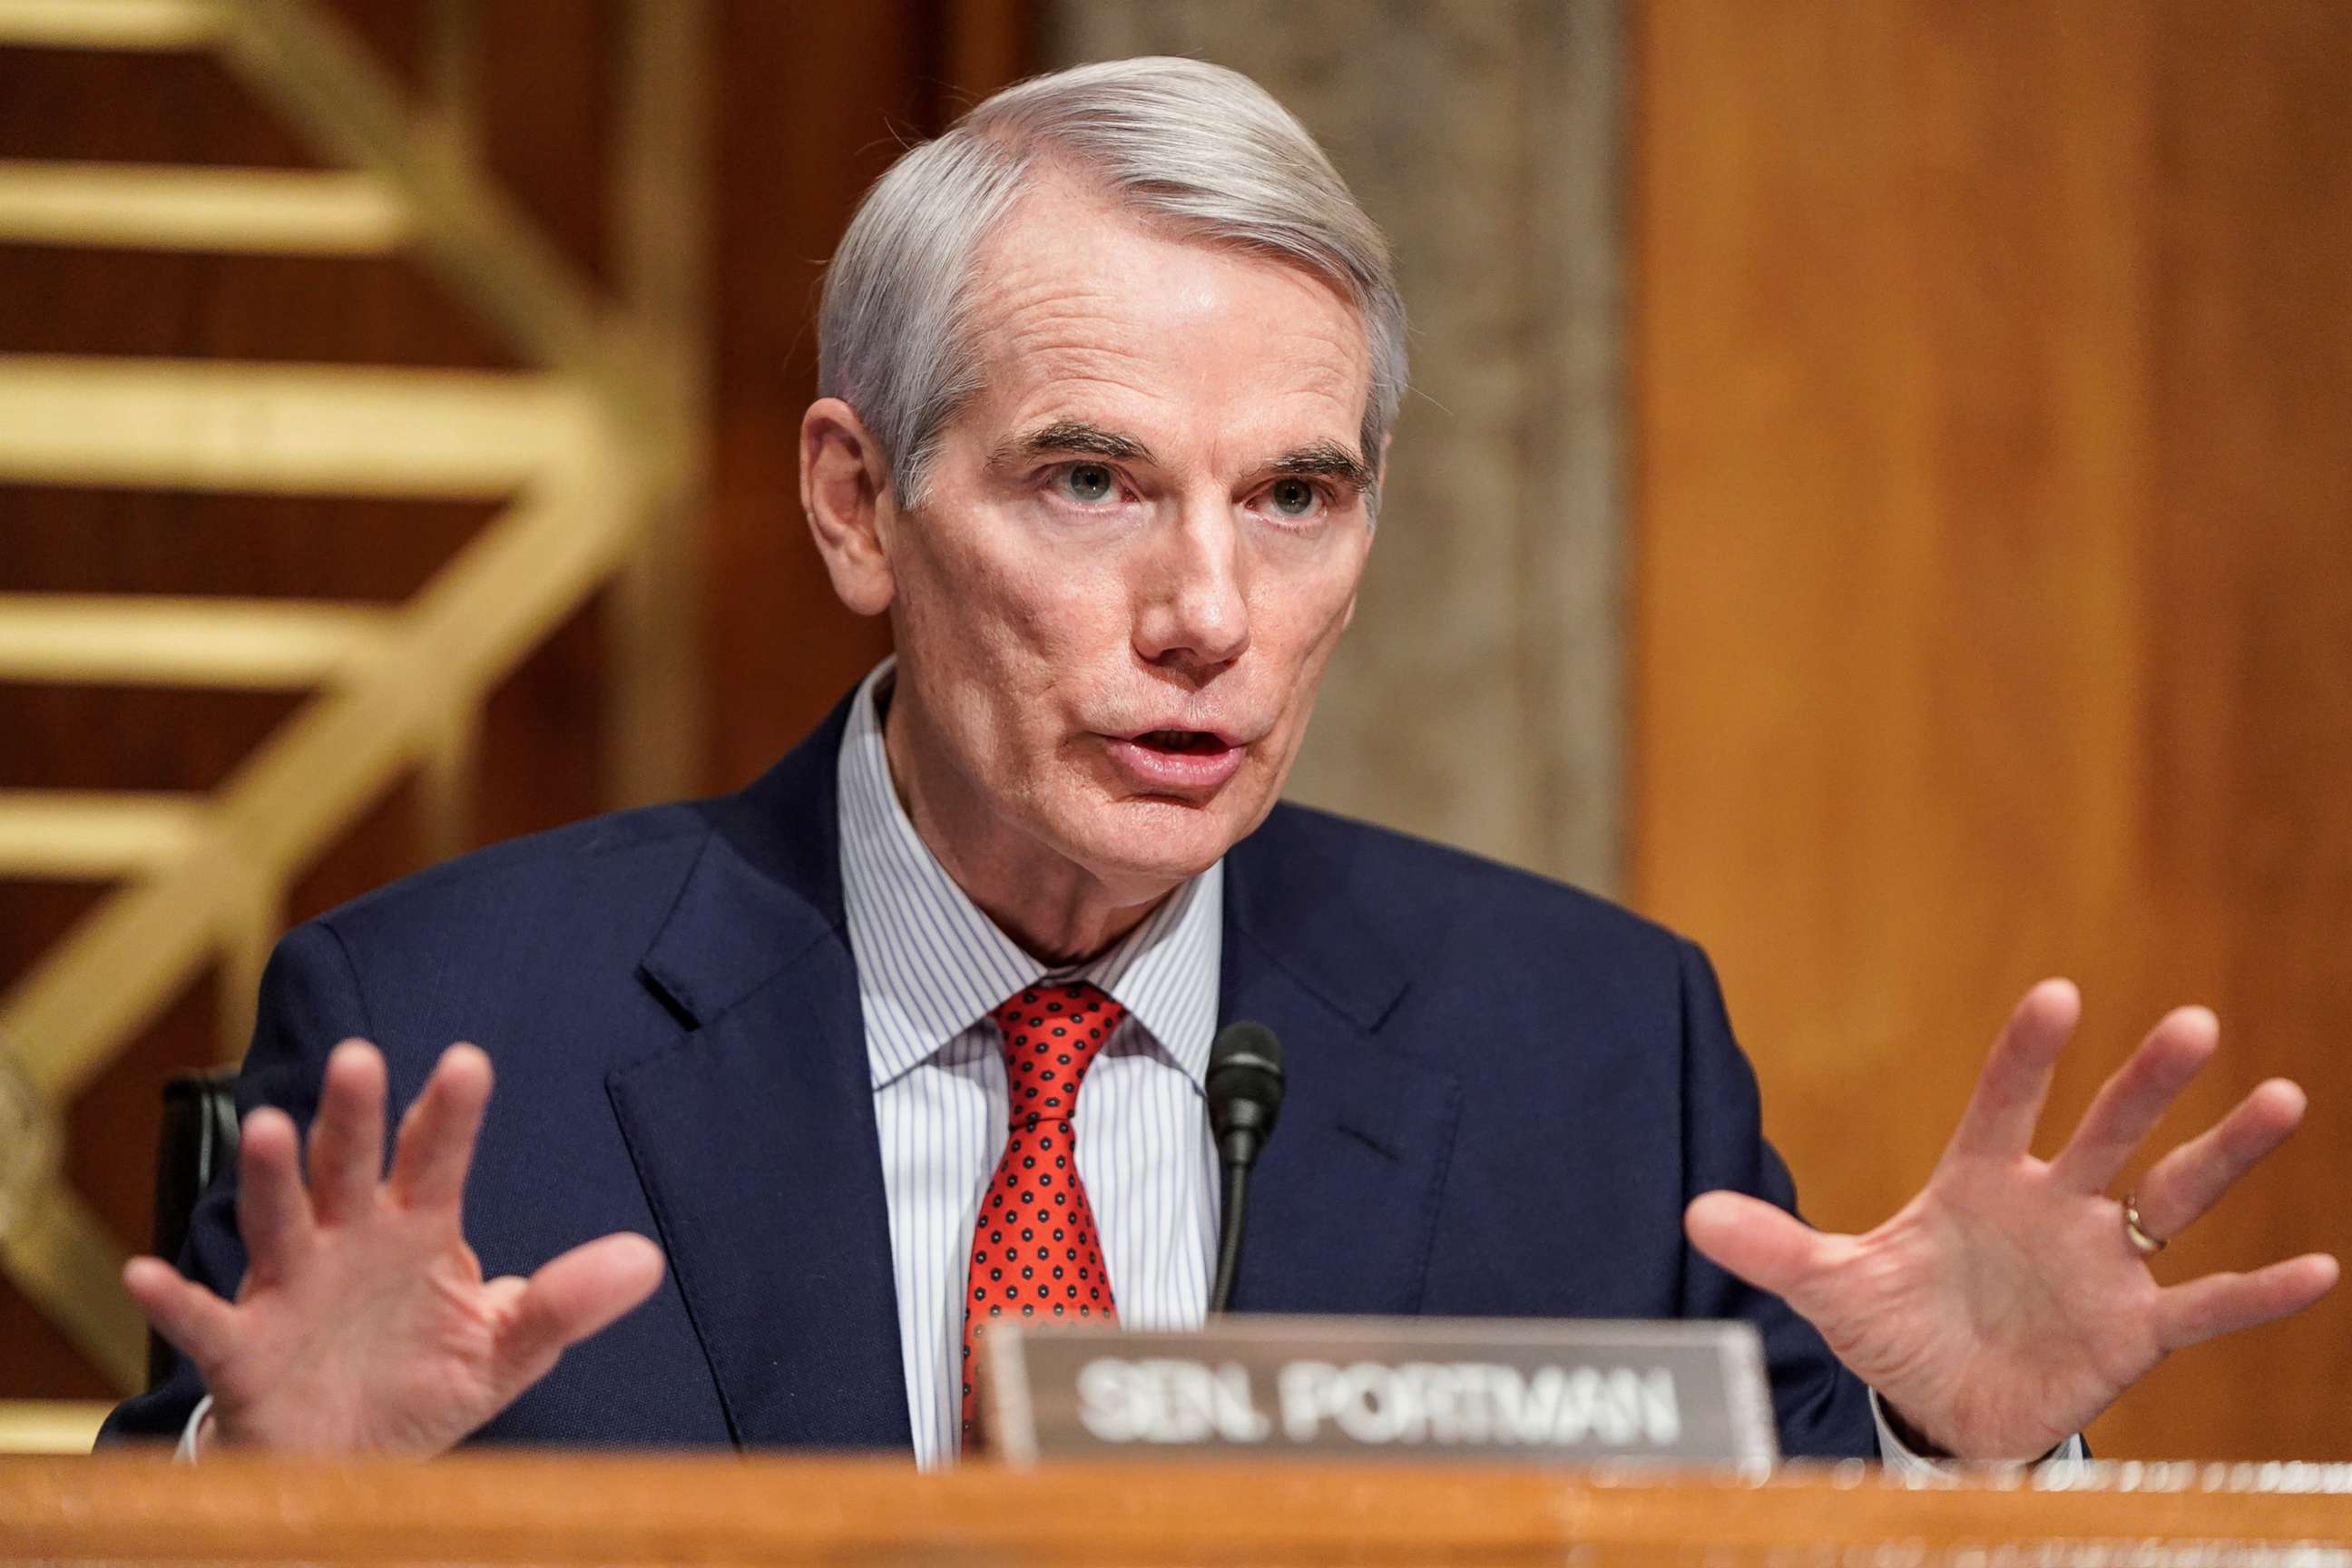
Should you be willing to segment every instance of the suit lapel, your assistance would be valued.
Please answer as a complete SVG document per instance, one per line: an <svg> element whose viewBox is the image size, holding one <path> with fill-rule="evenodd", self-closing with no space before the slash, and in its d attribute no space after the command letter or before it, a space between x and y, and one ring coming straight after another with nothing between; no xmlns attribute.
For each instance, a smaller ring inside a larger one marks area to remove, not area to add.
<svg viewBox="0 0 2352 1568"><path fill-rule="evenodd" d="M1285 1046L1286 1095L1280 1122L1254 1175L1243 1262L1234 1295L1236 1310L1412 1314L1420 1310L1445 1167L1455 1134L1463 1090L1454 1075L1412 1054L1380 1032L1406 989L1403 968L1353 910L1343 872L1300 833L1295 813L1279 808L1267 826L1228 856L1221 1023L1252 1018L1273 1028Z"/></svg>
<svg viewBox="0 0 2352 1568"><path fill-rule="evenodd" d="M739 1445L910 1446L887 1212L856 978L841 917L833 773L845 707L760 783L715 807L715 829L641 973L681 1025L677 1037L609 1075L606 1088Z"/></svg>

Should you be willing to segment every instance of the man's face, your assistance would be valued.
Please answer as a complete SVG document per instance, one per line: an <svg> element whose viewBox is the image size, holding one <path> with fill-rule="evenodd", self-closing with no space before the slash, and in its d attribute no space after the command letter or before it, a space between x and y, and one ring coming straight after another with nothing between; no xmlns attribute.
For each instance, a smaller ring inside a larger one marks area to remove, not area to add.
<svg viewBox="0 0 2352 1568"><path fill-rule="evenodd" d="M1322 669L1349 618L1370 543L1370 455L1360 447L1370 370L1361 318L1344 296L1297 268L1155 233L1078 183L1049 177L1025 195L978 258L974 327L982 384L946 431L921 508L882 519L900 666L898 701L913 700L905 738L963 799L935 803L941 819L984 830L995 858L1049 851L1112 887L1146 897L1207 867L1261 821L1275 802L1304 733Z"/></svg>

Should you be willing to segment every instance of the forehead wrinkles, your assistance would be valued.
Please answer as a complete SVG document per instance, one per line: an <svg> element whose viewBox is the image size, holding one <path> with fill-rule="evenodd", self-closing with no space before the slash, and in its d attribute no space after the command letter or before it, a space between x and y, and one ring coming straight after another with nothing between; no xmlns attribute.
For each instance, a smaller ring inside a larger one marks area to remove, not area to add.
<svg viewBox="0 0 2352 1568"><path fill-rule="evenodd" d="M1149 366L1148 337L1118 311L1116 300L1103 289L1062 279L1039 279L1032 287L1005 294L983 328L982 354L992 384L1024 394L1038 384L1065 380L1108 379L1124 383L1139 376Z"/></svg>
<svg viewBox="0 0 2352 1568"><path fill-rule="evenodd" d="M1057 265L1017 246L982 300L975 324L983 374L984 398L998 417L1016 419L1061 411L1062 394L1084 386L1109 387L1153 402L1198 398L1202 415L1255 402L1304 397L1328 402L1343 426L1328 434L1353 446L1369 391L1370 366L1360 323L1354 308L1318 279L1274 264L1229 258L1248 271L1239 282L1211 252L1208 270L1190 277L1112 280L1097 269Z"/></svg>

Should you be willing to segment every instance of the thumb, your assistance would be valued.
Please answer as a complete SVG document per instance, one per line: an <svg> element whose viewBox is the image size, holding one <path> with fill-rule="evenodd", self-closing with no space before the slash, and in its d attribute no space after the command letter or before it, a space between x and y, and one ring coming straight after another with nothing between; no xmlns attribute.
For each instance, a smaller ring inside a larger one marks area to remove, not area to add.
<svg viewBox="0 0 2352 1568"><path fill-rule="evenodd" d="M1748 1284L1792 1301L1822 1267L1828 1239L1784 1210L1744 1194L1717 1190L1701 1195L1687 1205L1684 1228L1692 1244L1706 1258Z"/></svg>
<svg viewBox="0 0 2352 1568"><path fill-rule="evenodd" d="M544 1375L565 1348L599 1331L648 1300L662 1280L665 1266L661 1248L643 1236L621 1231L584 1244L549 1261L521 1284L499 1338L498 1359L516 1392Z"/></svg>

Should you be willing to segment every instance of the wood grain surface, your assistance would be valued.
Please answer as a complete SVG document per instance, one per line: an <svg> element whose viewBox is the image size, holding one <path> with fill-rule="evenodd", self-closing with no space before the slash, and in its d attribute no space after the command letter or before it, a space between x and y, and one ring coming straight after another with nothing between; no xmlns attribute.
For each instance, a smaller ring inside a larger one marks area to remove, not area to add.
<svg viewBox="0 0 2352 1568"><path fill-rule="evenodd" d="M1913 1565L2011 1561L2117 1567L2339 1568L2352 1542L2352 1497L2280 1486L2346 1484L2340 1473L2280 1478L2183 1475L2127 1478L2132 1489L2040 1492L2004 1483L1906 1490L1863 1465L1793 1472L1765 1485L1702 1476L1612 1480L1578 1472L1368 1465L1061 1465L1024 1471L975 1463L929 1478L895 1460L643 1458L510 1452L415 1463L319 1465L223 1457L196 1469L126 1455L90 1460L0 1459L0 1562L1076 1563L1574 1563L1581 1564L1861 1563Z"/></svg>
<svg viewBox="0 0 2352 1568"><path fill-rule="evenodd" d="M2167 1006L2202 1000L2223 1018L2225 1048L2163 1131L2184 1137L2270 1074L2295 1076L2314 1098L2303 1135L2162 1258L2166 1279L2352 1243L2352 7L2318 0L2228 5L1660 0L1642 10L1637 56L1633 900L1709 946L1766 1089L1766 1117L1818 1221L1845 1229L1883 1219L1922 1181L2014 998L2046 973L2081 980L2088 1012L2043 1130L2052 1147L2105 1072ZM2352 1310L2342 1294L2300 1319L2175 1357L2093 1430L2107 1453L2337 1457L2351 1451Z"/></svg>

